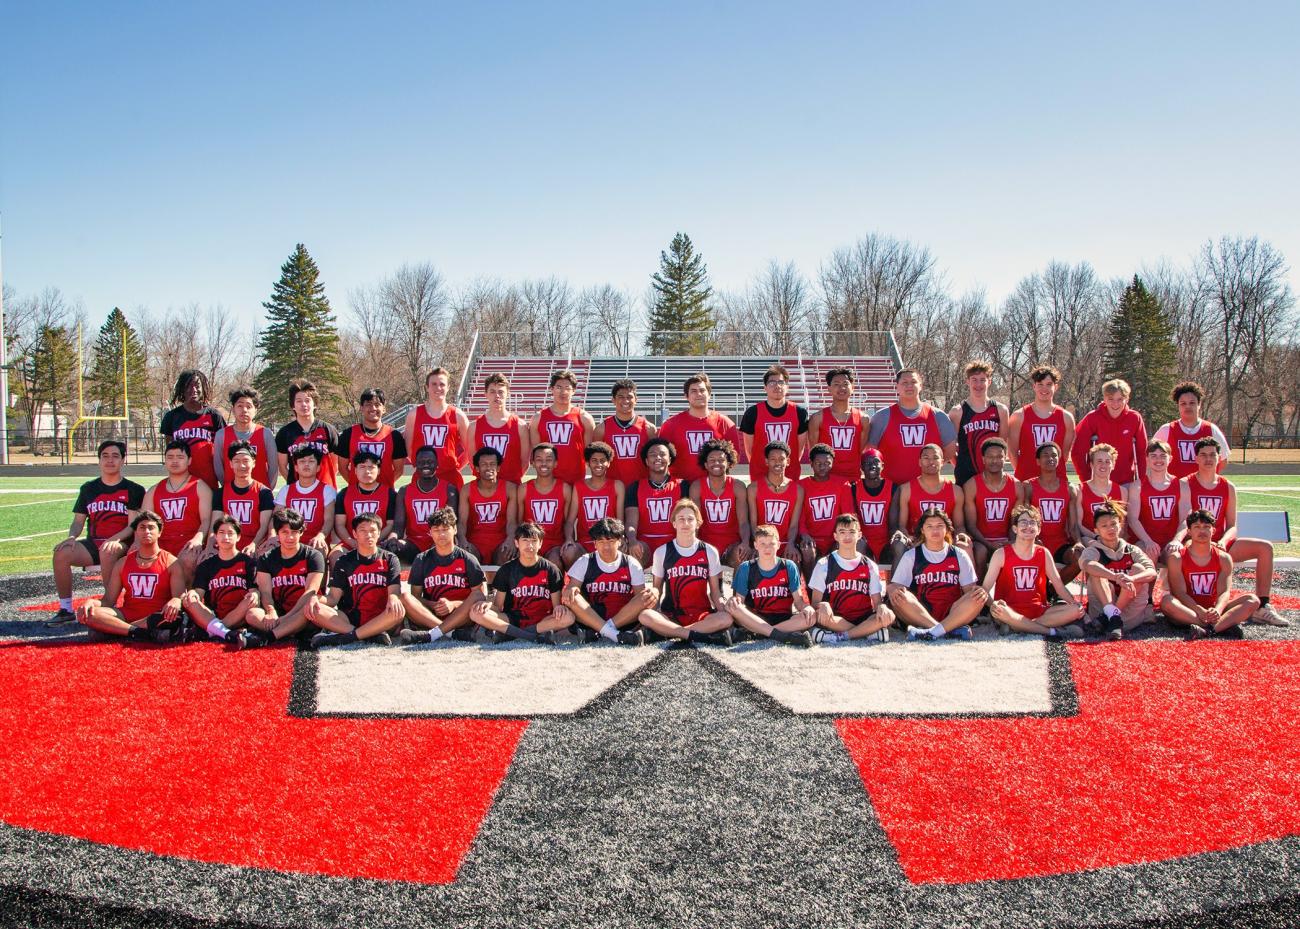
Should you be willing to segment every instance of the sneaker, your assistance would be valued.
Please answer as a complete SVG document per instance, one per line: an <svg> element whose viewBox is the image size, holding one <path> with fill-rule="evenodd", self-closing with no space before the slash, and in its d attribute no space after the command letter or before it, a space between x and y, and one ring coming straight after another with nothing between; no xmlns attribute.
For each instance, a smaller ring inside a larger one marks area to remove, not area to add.
<svg viewBox="0 0 1300 929"><path fill-rule="evenodd" d="M431 640L431 633L427 630L420 630L402 629L399 633L399 638L402 645L428 644Z"/></svg>
<svg viewBox="0 0 1300 929"><path fill-rule="evenodd" d="M1205 639L1211 635L1210 630L1200 625L1192 625L1187 627L1187 631L1185 640L1190 642Z"/></svg>
<svg viewBox="0 0 1300 929"><path fill-rule="evenodd" d="M537 644L546 645L554 645L555 643L553 633L549 632L537 633L536 642Z"/></svg>
<svg viewBox="0 0 1300 929"><path fill-rule="evenodd" d="M582 644L591 644L599 641L603 638L598 631L589 628L585 626L581 626L579 631L575 628L575 634L580 635Z"/></svg>
<svg viewBox="0 0 1300 929"><path fill-rule="evenodd" d="M818 644L833 644L845 642L848 638L847 634L838 632L821 627L817 627L811 630L811 640Z"/></svg>
<svg viewBox="0 0 1300 929"><path fill-rule="evenodd" d="M493 631L491 634L491 638L492 644L505 644L514 641L513 637L503 632Z"/></svg>
<svg viewBox="0 0 1300 929"><path fill-rule="evenodd" d="M308 646L313 650L325 647L354 643L358 640L352 633L344 634L325 631L321 631L313 635Z"/></svg>
<svg viewBox="0 0 1300 929"><path fill-rule="evenodd" d="M198 626L186 612L180 617L177 638L181 643L190 643L207 640L209 638L205 630Z"/></svg>
<svg viewBox="0 0 1300 929"><path fill-rule="evenodd" d="M1271 603L1259 607L1250 618L1251 622L1259 624L1280 627L1289 626L1290 622L1275 611Z"/></svg>
<svg viewBox="0 0 1300 929"><path fill-rule="evenodd" d="M968 641L972 640L973 635L972 631L968 625L964 625L954 630L950 631L944 638L956 639L964 641Z"/></svg>
<svg viewBox="0 0 1300 929"><path fill-rule="evenodd" d="M784 644L804 648L810 648L813 643L812 638L808 631L800 631L798 632L790 633L788 638Z"/></svg>
<svg viewBox="0 0 1300 929"><path fill-rule="evenodd" d="M645 644L645 637L643 631L639 629L633 629L631 630L624 630L619 632L617 638L619 644L630 646L641 646Z"/></svg>
<svg viewBox="0 0 1300 929"><path fill-rule="evenodd" d="M729 647L733 644L732 633L732 629L725 629L719 632L699 635L700 644L715 645L725 647Z"/></svg>
<svg viewBox="0 0 1300 929"><path fill-rule="evenodd" d="M274 636L259 630L241 629L226 638L227 643L235 650L253 649L267 646L275 642Z"/></svg>
<svg viewBox="0 0 1300 929"><path fill-rule="evenodd" d="M451 639L455 641L466 642L471 642L475 641L477 629L479 627L472 625L459 627L450 634Z"/></svg>
<svg viewBox="0 0 1300 929"><path fill-rule="evenodd" d="M1121 641L1124 637L1124 630L1122 624L1107 631L1107 637L1113 641Z"/></svg>
<svg viewBox="0 0 1300 929"><path fill-rule="evenodd" d="M1075 622L1062 626L1056 628L1057 638L1064 640L1076 640L1084 638L1084 632L1079 623Z"/></svg>
<svg viewBox="0 0 1300 929"><path fill-rule="evenodd" d="M889 627L887 626L867 636L863 637L862 641L871 642L887 643L889 640Z"/></svg>
<svg viewBox="0 0 1300 929"><path fill-rule="evenodd" d="M391 646L393 642L392 636L388 632L384 632L365 640L361 640L371 644L381 646Z"/></svg>
<svg viewBox="0 0 1300 929"><path fill-rule="evenodd" d="M44 625L51 628L60 626L77 621L76 614L72 611L61 608L47 620Z"/></svg>
<svg viewBox="0 0 1300 929"><path fill-rule="evenodd" d="M907 636L908 641L914 641L920 639L931 639L927 631L918 627L908 627Z"/></svg>

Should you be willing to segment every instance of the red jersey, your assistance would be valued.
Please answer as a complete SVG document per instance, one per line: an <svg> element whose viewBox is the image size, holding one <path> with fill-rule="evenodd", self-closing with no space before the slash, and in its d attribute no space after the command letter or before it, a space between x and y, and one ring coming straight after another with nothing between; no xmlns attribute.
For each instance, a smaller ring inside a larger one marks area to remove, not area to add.
<svg viewBox="0 0 1300 929"><path fill-rule="evenodd" d="M1169 443L1173 452L1167 471L1178 480L1196 473L1198 468L1196 458L1195 445L1201 438L1214 438L1212 424L1206 420L1201 420L1199 427L1191 433L1186 432L1179 419L1167 424Z"/></svg>
<svg viewBox="0 0 1300 929"><path fill-rule="evenodd" d="M694 417L688 409L673 415L660 426L658 436L672 443L677 454L670 468L672 475L683 480L696 481L706 476L706 471L698 464L698 453L705 443L713 439L722 439L732 442L739 454L742 450L734 422L727 416L716 411L711 411L701 418Z"/></svg>
<svg viewBox="0 0 1300 929"><path fill-rule="evenodd" d="M476 479L465 485L464 492L468 495L467 518L465 537L485 559L491 558L506 538L508 507L508 488L505 480L499 480L493 493L485 495L480 489Z"/></svg>
<svg viewBox="0 0 1300 929"><path fill-rule="evenodd" d="M217 433L225 424L222 414L209 406L197 413L191 413L183 405L168 411L161 424L161 431L169 440L186 442L190 452L190 473L207 483L214 491L218 486L214 461L214 439Z"/></svg>
<svg viewBox="0 0 1300 929"><path fill-rule="evenodd" d="M773 442L785 442L792 451L785 472L792 481L797 481L801 473L801 457L799 453L799 443L800 409L795 403L787 401L780 414L774 414L765 400L755 405L752 453L749 462L750 481L766 481L767 467L763 452L766 445Z"/></svg>
<svg viewBox="0 0 1300 929"><path fill-rule="evenodd" d="M799 570L791 560L779 558L771 576L765 576L759 566L758 559L754 558L744 564L747 583L744 596L746 606L761 617L770 618L774 622L784 621L794 613L794 592L799 589Z"/></svg>
<svg viewBox="0 0 1300 929"><path fill-rule="evenodd" d="M1003 475L1004 480L1002 489L996 492L990 489L985 481L983 473L975 475L975 504L978 529L985 538L991 540L1003 540L1011 538L1010 513L1016 504L1018 488L1016 480L1008 474Z"/></svg>
<svg viewBox="0 0 1300 929"><path fill-rule="evenodd" d="M908 417L904 415L899 404L895 403L889 409L889 418L877 445L883 460L883 476L894 483L901 484L912 480L920 475L919 455L923 447L928 444L942 445L942 434L938 424L936 411L928 404L923 403L916 417Z"/></svg>
<svg viewBox="0 0 1300 929"><path fill-rule="evenodd" d="M405 486L404 493L405 536L407 541L414 545L423 553L434 546L427 520L437 510L447 506L449 501L449 483L440 479L432 490L423 490L416 479Z"/></svg>
<svg viewBox="0 0 1300 929"><path fill-rule="evenodd" d="M892 535L889 528L889 513L894 487L892 482L884 480L880 488L873 492L866 487L865 482L860 480L852 486L856 509L864 539L870 551L877 555L881 554L888 545Z"/></svg>
<svg viewBox="0 0 1300 929"><path fill-rule="evenodd" d="M274 508L274 499L269 489L255 480L242 490L236 487L232 479L226 482L218 492L213 505L214 511L219 509L236 520L240 528L240 535L236 546L241 549L253 543L261 525L261 513Z"/></svg>
<svg viewBox="0 0 1300 929"><path fill-rule="evenodd" d="M304 488L296 480L282 490L282 504L299 512L304 519L303 539L311 540L321 533L329 534L333 529L333 525L326 525L326 509L330 503L331 494L327 490L333 491L325 481L318 479L309 487Z"/></svg>
<svg viewBox="0 0 1300 929"><path fill-rule="evenodd" d="M633 590L628 555L620 553L616 568L611 572L607 572L602 569L595 554L588 555L581 585L581 593L598 615L606 619L614 617L631 601Z"/></svg>
<svg viewBox="0 0 1300 929"><path fill-rule="evenodd" d="M1171 480L1166 488L1158 491L1145 474L1140 480L1138 520L1151 539L1162 547L1172 541L1180 526L1179 513L1179 482L1175 479Z"/></svg>
<svg viewBox="0 0 1300 929"><path fill-rule="evenodd" d="M198 489L198 478L192 475L180 489L174 492L168 489L168 479L164 478L154 488L153 504L156 512L162 517L164 524L159 543L161 548L173 555L177 555L187 542L200 530L202 522Z"/></svg>
<svg viewBox="0 0 1300 929"><path fill-rule="evenodd" d="M98 548L104 541L127 528L129 512L141 508L145 491L140 485L130 480L122 479L110 486L99 477L83 484L73 507L73 513L86 516L88 541Z"/></svg>
<svg viewBox="0 0 1300 929"><path fill-rule="evenodd" d="M770 524L777 528L780 544L784 545L791 541L797 528L794 523L795 511L798 500L799 483L794 480L788 480L783 490L774 492L766 478L757 480L756 507L757 520L754 525Z"/></svg>
<svg viewBox="0 0 1300 929"><path fill-rule="evenodd" d="M918 477L909 482L909 497L905 529L908 534L913 534L923 512L929 509L940 509L956 522L955 484L949 480L941 478L939 491L930 491L923 488Z"/></svg>
<svg viewBox="0 0 1300 929"><path fill-rule="evenodd" d="M1089 531L1095 531L1095 512L1108 501L1113 501L1124 503L1125 499L1123 489L1119 484L1112 480L1109 489L1104 497L1097 494L1087 482L1080 484L1080 513L1082 525ZM1121 535L1125 531L1121 526Z"/></svg>
<svg viewBox="0 0 1300 929"><path fill-rule="evenodd" d="M400 566L397 555L380 549L376 554L365 558L357 551L351 551L338 560L331 573L329 586L344 591L338 607L353 624L359 627L374 619L386 610L392 586L400 583Z"/></svg>
<svg viewBox="0 0 1300 929"><path fill-rule="evenodd" d="M268 576L271 590L273 605L281 616L293 610L307 589L308 576L312 574L324 575L326 567L324 555L315 548L300 544L294 554L286 558L278 546L267 553L258 561L257 572ZM319 584L312 589L319 592Z"/></svg>
<svg viewBox="0 0 1300 929"><path fill-rule="evenodd" d="M638 515L637 538L644 544L650 554L676 536L671 520L672 509L675 503L684 496L683 481L670 477L662 487L655 487L649 479L635 482L627 491L625 507L636 507Z"/></svg>
<svg viewBox="0 0 1300 929"><path fill-rule="evenodd" d="M1027 482L1031 489L1031 504L1039 509L1042 517L1042 527L1036 542L1042 545L1054 554L1070 542L1069 532L1070 506L1069 485L1063 481L1059 482L1056 490L1048 491L1043 488L1038 478L1034 478Z"/></svg>
<svg viewBox="0 0 1300 929"><path fill-rule="evenodd" d="M176 558L165 550L161 550L150 565L140 565L138 551L130 551L122 561L119 574L123 596L119 609L126 621L132 623L161 612L171 598L169 570Z"/></svg>
<svg viewBox="0 0 1300 929"><path fill-rule="evenodd" d="M587 480L580 481L572 487L576 503L576 540L589 552L594 551L594 545L590 536L590 529L593 524L603 518L613 518L621 520L622 514L617 512L617 486L614 479L607 478L601 489L595 490L588 486Z"/></svg>
<svg viewBox="0 0 1300 929"><path fill-rule="evenodd" d="M405 450L405 441L401 434L394 431L390 425L384 423L374 435L367 433L360 423L347 428L340 437L340 447L337 453L346 460L345 471L349 485L356 484L351 459L357 452L368 451L380 457L379 484L392 489L396 480L394 461L402 457Z"/></svg>
<svg viewBox="0 0 1300 929"><path fill-rule="evenodd" d="M939 562L931 563L919 547L913 550L912 580L909 588L926 607L934 619L942 621L963 593L960 578L961 569L956 549L950 545Z"/></svg>
<svg viewBox="0 0 1300 929"><path fill-rule="evenodd" d="M853 567L844 567L834 552L826 558L826 572L823 595L835 615L855 624L863 621L874 612L871 593L873 566L867 558L860 558Z"/></svg>
<svg viewBox="0 0 1300 929"><path fill-rule="evenodd" d="M1212 548L1208 564L1199 564L1194 561L1189 550L1185 549L1181 555L1181 571L1186 591L1196 604L1204 608L1213 608L1217 600L1220 566L1220 561L1217 549Z"/></svg>
<svg viewBox="0 0 1300 929"><path fill-rule="evenodd" d="M462 484L461 469L468 461L468 454L461 446L461 438L458 426L456 406L448 405L442 414L435 416L430 414L425 403L415 407L411 446L408 450L409 459L413 466L419 447L431 446L437 450L438 458L437 476L459 488Z"/></svg>
<svg viewBox="0 0 1300 929"><path fill-rule="evenodd" d="M1014 475L1017 480L1028 480L1037 476L1040 472L1035 450L1042 444L1053 442L1062 448L1058 469L1058 477L1064 483L1066 479L1067 456L1064 447L1066 430L1063 407L1055 406L1047 417L1039 417L1030 403L1021 409L1022 421L1019 434L1019 448Z"/></svg>
<svg viewBox="0 0 1300 929"><path fill-rule="evenodd" d="M503 458L498 474L498 481L519 484L527 467L524 462L524 451L520 438L521 421L514 413L507 413L503 426L494 426L488 421L487 414L479 415L474 421L474 447L471 454L481 448L488 447L495 449Z"/></svg>
<svg viewBox="0 0 1300 929"><path fill-rule="evenodd" d="M730 546L740 541L739 514L738 507L748 505L737 498L737 482L728 474L724 479L724 486L721 492L715 494L707 478L700 481L700 502L703 518L698 535L701 540L713 545L721 552L725 552Z"/></svg>
<svg viewBox="0 0 1300 929"><path fill-rule="evenodd" d="M537 488L537 481L533 480L524 485L522 512L520 514L521 521L532 521L541 527L544 533L543 554L553 548L564 544L564 521L565 517L564 484L556 479L550 491L543 493Z"/></svg>
<svg viewBox="0 0 1300 929"><path fill-rule="evenodd" d="M816 544L818 557L824 556L835 546L834 537L835 522L840 514L855 514L855 500L849 483L842 478L833 475L826 482L819 482L810 477L802 481L805 497L801 513L800 530L812 537Z"/></svg>
<svg viewBox="0 0 1300 929"><path fill-rule="evenodd" d="M1076 473L1081 481L1086 482L1092 474L1087 459L1088 451L1097 443L1111 444L1117 451L1112 477L1117 483L1126 484L1132 482L1137 476L1136 468L1139 462L1144 466L1147 446L1147 434L1143 417L1135 410L1127 409L1117 417L1112 417L1104 403L1083 416L1076 425L1076 438L1071 454Z"/></svg>
<svg viewBox="0 0 1300 929"><path fill-rule="evenodd" d="M626 487L636 480L648 477L648 471L640 456L640 451L648 440L648 421L642 416L635 416L631 424L624 427L614 415L605 418L603 425L604 441L614 449L614 457L608 473L610 477L623 482Z"/></svg>
<svg viewBox="0 0 1300 929"><path fill-rule="evenodd" d="M1016 553L1014 545L1009 545L1002 549L1004 559L1002 567L995 584L994 598L1002 600L1017 613L1031 620L1040 616L1047 610L1047 576L1046 561L1048 554L1044 547L1036 545L1028 558L1023 559Z"/></svg>
<svg viewBox="0 0 1300 929"><path fill-rule="evenodd" d="M669 618L684 625L690 625L708 615L712 610L708 594L710 582L710 561L705 543L697 541L695 548L690 554L682 555L674 542L664 546L663 573L664 596L661 607Z"/></svg>
<svg viewBox="0 0 1300 929"><path fill-rule="evenodd" d="M1210 513L1215 519L1212 541L1218 542L1227 530L1227 513L1231 486L1225 478L1218 477L1214 487L1207 489L1202 485L1195 474L1183 479L1183 483L1187 486L1192 510L1202 509Z"/></svg>
<svg viewBox="0 0 1300 929"><path fill-rule="evenodd" d="M292 453L302 446L310 446L320 451L321 459L318 479L332 488L337 487L337 466L334 454L337 445L338 437L334 427L317 419L306 431L297 420L292 419L276 433L277 451L288 455L287 468L287 480L292 483L295 479L295 464Z"/></svg>
<svg viewBox="0 0 1300 929"><path fill-rule="evenodd" d="M341 515L345 517L347 525L350 531L352 521L355 517L365 513L373 514L378 517L382 526L394 518L395 495L393 489L381 482L372 490L366 491L358 484L350 484L341 491L336 499L336 516Z"/></svg>
<svg viewBox="0 0 1300 929"><path fill-rule="evenodd" d="M558 480L571 484L579 483L586 474L586 466L584 457L585 439L581 410L575 406L562 416L554 413L550 407L543 408L540 414L538 430L541 441L555 445L557 458L554 474Z"/></svg>
<svg viewBox="0 0 1300 929"><path fill-rule="evenodd" d="M217 556L206 559L198 565L191 588L202 591L204 602L213 612L217 618L223 618L238 606L249 590L254 588L255 568L253 560L243 552L238 552L228 562Z"/></svg>
<svg viewBox="0 0 1300 929"><path fill-rule="evenodd" d="M457 603L465 601L475 588L479 588L485 579L480 564L464 549L454 547L447 555L440 555L436 549L430 549L417 557L411 567L409 577L412 590L419 590L423 599L430 604L442 598Z"/></svg>
<svg viewBox="0 0 1300 929"><path fill-rule="evenodd" d="M228 424L221 432L221 446L214 451L223 462L229 462L228 453L229 446L238 441L245 441L254 447L256 453L252 473L253 480L269 488L271 483L271 468L276 467L272 463L276 456L273 448L267 447L266 437L267 433L266 427L259 423L253 423L251 434L245 439L240 439L236 434L234 424ZM226 465L226 484L233 480Z"/></svg>
<svg viewBox="0 0 1300 929"><path fill-rule="evenodd" d="M865 444L864 423L861 410L855 407L850 409L847 421L841 422L835 416L830 406L821 411L820 424L817 435L811 436L811 444L823 443L829 445L835 453L831 474L851 483L861 477L861 464L863 449Z"/></svg>

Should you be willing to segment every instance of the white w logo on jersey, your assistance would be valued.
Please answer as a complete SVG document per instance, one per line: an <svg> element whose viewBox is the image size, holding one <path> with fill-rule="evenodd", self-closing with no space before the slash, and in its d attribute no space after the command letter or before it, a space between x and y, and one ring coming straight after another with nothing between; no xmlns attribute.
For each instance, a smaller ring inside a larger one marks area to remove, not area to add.
<svg viewBox="0 0 1300 929"><path fill-rule="evenodd" d="M789 444L789 440L791 424L787 422L767 422L765 428L768 442L784 442Z"/></svg>
<svg viewBox="0 0 1300 929"><path fill-rule="evenodd" d="M362 499L351 502L351 508L353 517L365 513L378 515L379 504L377 500L366 500Z"/></svg>
<svg viewBox="0 0 1300 929"><path fill-rule="evenodd" d="M656 497L645 500L646 511L650 521L664 523L669 521L673 499L665 497Z"/></svg>
<svg viewBox="0 0 1300 929"><path fill-rule="evenodd" d="M251 523L252 506L253 504L251 500L231 500L224 502L226 512L238 521L241 525L247 525Z"/></svg>
<svg viewBox="0 0 1300 929"><path fill-rule="evenodd" d="M573 431L573 423L568 421L547 421L547 431L550 442L555 445L567 445L571 442Z"/></svg>
<svg viewBox="0 0 1300 929"><path fill-rule="evenodd" d="M444 446L447 438L448 426L445 424L422 424L422 431L424 438L424 444L440 449Z"/></svg>
<svg viewBox="0 0 1300 929"><path fill-rule="evenodd" d="M718 498L704 500L704 510L708 523L725 523L730 520L732 505L732 500L727 498Z"/></svg>
<svg viewBox="0 0 1300 929"><path fill-rule="evenodd" d="M764 501L764 512L765 522L773 524L778 524L783 522L789 509L789 501L778 499L768 499Z"/></svg>
<svg viewBox="0 0 1300 929"><path fill-rule="evenodd" d="M1195 445L1196 439L1179 439L1177 443L1180 461L1189 463L1196 461Z"/></svg>
<svg viewBox="0 0 1300 929"><path fill-rule="evenodd" d="M586 497L582 498L584 517L589 523L593 523L608 516L608 505L609 501L608 497L602 496L596 497Z"/></svg>
<svg viewBox="0 0 1300 929"><path fill-rule="evenodd" d="M479 523L491 523L495 522L499 519L501 506L498 502L475 503L475 509Z"/></svg>
<svg viewBox="0 0 1300 929"><path fill-rule="evenodd" d="M1056 436L1057 428L1055 424L1031 424L1032 433L1034 441L1035 448L1044 444L1056 441Z"/></svg>
<svg viewBox="0 0 1300 929"><path fill-rule="evenodd" d="M1193 595L1209 596L1216 593L1218 572L1194 572L1189 575Z"/></svg>
<svg viewBox="0 0 1300 929"><path fill-rule="evenodd" d="M918 512L923 513L931 509L936 509L947 513L947 507L945 502L941 500L921 500L918 504Z"/></svg>
<svg viewBox="0 0 1300 929"><path fill-rule="evenodd" d="M1005 519L1007 512L1009 502L1006 498L998 497L993 498L985 498L984 503L986 521L991 522L996 522Z"/></svg>
<svg viewBox="0 0 1300 929"><path fill-rule="evenodd" d="M437 499L415 499L411 501L412 505L412 510L417 521L422 524L427 523L429 516L443 505Z"/></svg>
<svg viewBox="0 0 1300 929"><path fill-rule="evenodd" d="M686 434L688 449L693 454L697 454L706 442L713 438L713 434L711 431L697 430L688 430Z"/></svg>
<svg viewBox="0 0 1300 929"><path fill-rule="evenodd" d="M1065 500L1049 498L1044 498L1039 501L1039 506L1043 519L1044 523L1053 523L1060 522L1062 518Z"/></svg>
<svg viewBox="0 0 1300 929"><path fill-rule="evenodd" d="M1171 517L1174 507L1176 499L1174 495L1168 495L1154 496L1148 497L1148 503L1153 518L1159 520L1166 520Z"/></svg>
<svg viewBox="0 0 1300 929"><path fill-rule="evenodd" d="M823 495L825 496L809 497L808 502L814 519L818 521L825 521L831 519L835 514L837 495Z"/></svg>
<svg viewBox="0 0 1300 929"><path fill-rule="evenodd" d="M535 499L530 501L530 511L535 522L544 525L548 525L554 523L557 514L558 502L554 500Z"/></svg>
<svg viewBox="0 0 1300 929"><path fill-rule="evenodd" d="M1219 517L1222 504L1222 498L1218 496L1198 496L1198 508L1209 512L1217 521Z"/></svg>
<svg viewBox="0 0 1300 929"><path fill-rule="evenodd" d="M635 433L620 433L612 436L613 446L617 457L623 459L634 459L639 457L639 451L641 436Z"/></svg>
<svg viewBox="0 0 1300 929"><path fill-rule="evenodd" d="M925 424L900 424L899 428L902 444L906 447L922 447L925 443L925 439L927 431Z"/></svg>
<svg viewBox="0 0 1300 929"><path fill-rule="evenodd" d="M856 430L852 425L841 425L831 424L828 430L831 441L831 447L836 451L852 451Z"/></svg>
<svg viewBox="0 0 1300 929"><path fill-rule="evenodd" d="M1016 590L1027 591L1033 590L1037 586L1038 570L1036 566L1018 566L1013 568L1013 577Z"/></svg>
<svg viewBox="0 0 1300 929"><path fill-rule="evenodd" d="M383 442L375 442L359 441L357 444L358 451L365 451L374 454L382 459L387 449L387 444Z"/></svg>
<svg viewBox="0 0 1300 929"><path fill-rule="evenodd" d="M303 517L305 522L313 522L315 514L317 501L311 498L298 498L287 502L289 506L299 512Z"/></svg>
<svg viewBox="0 0 1300 929"><path fill-rule="evenodd" d="M863 502L859 504L859 512L863 523L867 525L882 525L885 511L885 502Z"/></svg>
<svg viewBox="0 0 1300 929"><path fill-rule="evenodd" d="M483 444L497 451L500 456L504 459L510 439L509 435L504 433L485 433L482 437Z"/></svg>
<svg viewBox="0 0 1300 929"><path fill-rule="evenodd" d="M162 498L159 502L163 518L168 521L178 521L183 519L186 511L187 499L183 497L178 498Z"/></svg>
<svg viewBox="0 0 1300 929"><path fill-rule="evenodd" d="M151 573L128 573L127 578L131 594L134 598L147 599L151 598L155 591L158 575Z"/></svg>

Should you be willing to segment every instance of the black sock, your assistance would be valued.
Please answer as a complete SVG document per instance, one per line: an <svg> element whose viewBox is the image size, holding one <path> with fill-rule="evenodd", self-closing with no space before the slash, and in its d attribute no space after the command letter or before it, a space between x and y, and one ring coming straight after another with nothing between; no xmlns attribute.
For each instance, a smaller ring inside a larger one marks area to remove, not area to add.
<svg viewBox="0 0 1300 929"><path fill-rule="evenodd" d="M1260 603L1260 607L1268 606L1270 598L1270 595L1263 595L1259 597Z"/></svg>
<svg viewBox="0 0 1300 929"><path fill-rule="evenodd" d="M773 628L770 637L772 640L783 643L790 641L792 638L791 634L779 629Z"/></svg>

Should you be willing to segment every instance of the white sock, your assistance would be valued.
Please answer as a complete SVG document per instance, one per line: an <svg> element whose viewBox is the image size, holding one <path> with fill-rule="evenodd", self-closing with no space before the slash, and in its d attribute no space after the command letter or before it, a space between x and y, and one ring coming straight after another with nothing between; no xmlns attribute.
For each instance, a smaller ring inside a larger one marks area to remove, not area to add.
<svg viewBox="0 0 1300 929"><path fill-rule="evenodd" d="M230 630L219 620L214 619L209 624L207 629L208 635L223 639L229 634Z"/></svg>
<svg viewBox="0 0 1300 929"><path fill-rule="evenodd" d="M946 635L946 629L941 624L937 624L926 632L933 638L940 638Z"/></svg>
<svg viewBox="0 0 1300 929"><path fill-rule="evenodd" d="M1049 637L1058 637L1058 631L1056 627L1050 627L1048 634Z"/></svg>
<svg viewBox="0 0 1300 929"><path fill-rule="evenodd" d="M436 628L431 630L430 631L430 640L431 642L439 640L444 634L440 628Z"/></svg>
<svg viewBox="0 0 1300 929"><path fill-rule="evenodd" d="M65 610L69 612L73 612L73 603L72 598L60 598L58 602L61 610Z"/></svg>
<svg viewBox="0 0 1300 929"><path fill-rule="evenodd" d="M612 620L607 620L599 631L601 636L610 641L618 642L618 630Z"/></svg>
<svg viewBox="0 0 1300 929"><path fill-rule="evenodd" d="M1102 608L1103 615L1109 618L1119 617L1122 614L1118 607L1113 604L1108 604Z"/></svg>

